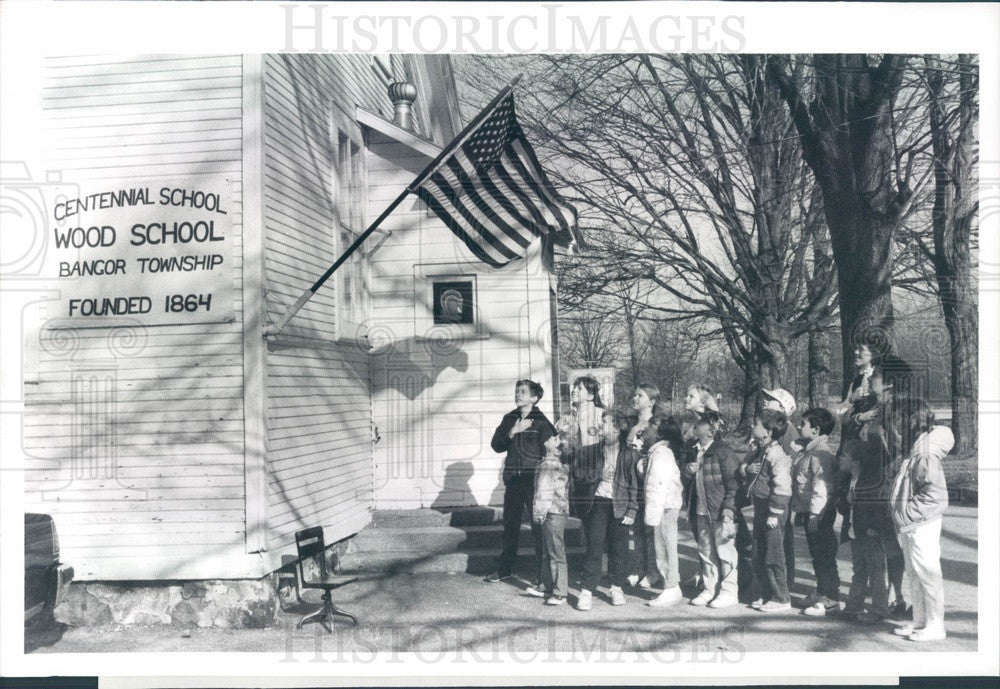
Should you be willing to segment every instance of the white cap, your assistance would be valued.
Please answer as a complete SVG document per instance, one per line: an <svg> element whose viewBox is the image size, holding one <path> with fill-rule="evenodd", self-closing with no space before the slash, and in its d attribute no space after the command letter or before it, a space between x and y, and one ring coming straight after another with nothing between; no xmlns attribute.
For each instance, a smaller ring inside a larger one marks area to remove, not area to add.
<svg viewBox="0 0 1000 689"><path fill-rule="evenodd" d="M775 401L780 405L782 411L789 417L793 414L796 408L796 403L793 396L786 390L778 388L773 390L763 390L763 394Z"/></svg>

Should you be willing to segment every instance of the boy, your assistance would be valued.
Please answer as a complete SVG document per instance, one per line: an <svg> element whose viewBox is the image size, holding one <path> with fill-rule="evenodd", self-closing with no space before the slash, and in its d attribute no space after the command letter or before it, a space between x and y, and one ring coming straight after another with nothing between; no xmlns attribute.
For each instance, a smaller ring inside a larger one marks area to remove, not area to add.
<svg viewBox="0 0 1000 689"><path fill-rule="evenodd" d="M496 430L491 443L492 449L498 453L507 452L503 468L503 480L505 487L503 506L503 546L496 571L486 579L490 582L497 582L511 577L516 558L523 511L533 514L534 472L545 453L545 444L556 432L552 424L536 405L543 395L543 387L534 381L523 379L515 383L515 409L505 415ZM532 522L532 528L536 554L535 568L538 574L537 582L543 581L542 562L542 538L539 526ZM542 597L545 593L537 583L528 589L528 594Z"/></svg>
<svg viewBox="0 0 1000 689"><path fill-rule="evenodd" d="M791 610L784 547L784 530L791 491L791 460L781 447L779 440L787 430L787 418L784 412L773 409L761 409L752 429L752 435L759 448L749 455L741 470L749 482L748 493L753 510L752 540L753 544L753 567L755 583L762 595L749 605L762 612L772 613Z"/></svg>
<svg viewBox="0 0 1000 689"><path fill-rule="evenodd" d="M569 511L568 489L569 469L561 460L560 446L561 438L556 434L545 442L546 455L535 471L535 488L533 508L533 522L540 526L543 537L543 551L542 582L546 593L545 604L554 606L565 604L568 591L568 572L564 538L565 526Z"/></svg>
<svg viewBox="0 0 1000 689"><path fill-rule="evenodd" d="M835 427L835 419L827 409L813 408L803 413L800 428L800 442L806 446L794 463L792 471L792 496L789 509L796 513L795 524L803 525L817 583L816 591L806 599L804 614L810 616L822 616L839 609L839 588L840 582L836 559L838 541L834 529L836 514L831 497L838 468L836 458L830 446L829 436Z"/></svg>
<svg viewBox="0 0 1000 689"><path fill-rule="evenodd" d="M734 521L735 501L738 486L737 477L738 461L733 452L715 433L720 418L717 412L706 410L694 425L695 444L687 458L682 474L685 480L689 517L697 544L701 566L703 590L689 602L693 605L720 608L729 607L737 602L737 555L734 539L737 529Z"/></svg>

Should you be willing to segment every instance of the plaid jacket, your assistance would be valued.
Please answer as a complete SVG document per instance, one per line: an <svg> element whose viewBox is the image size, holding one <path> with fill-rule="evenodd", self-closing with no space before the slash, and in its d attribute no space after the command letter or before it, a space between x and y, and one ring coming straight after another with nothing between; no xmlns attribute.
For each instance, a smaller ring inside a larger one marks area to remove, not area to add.
<svg viewBox="0 0 1000 689"><path fill-rule="evenodd" d="M697 495L695 477L682 474L685 484L684 488L687 505L692 519L696 519L698 500L706 500L708 514L715 520L720 520L725 509L735 514L735 501L739 486L737 473L739 465L739 459L732 449L723 441L717 437L702 455L702 467L706 496ZM697 456L697 447L693 445L684 459L684 463L696 462Z"/></svg>

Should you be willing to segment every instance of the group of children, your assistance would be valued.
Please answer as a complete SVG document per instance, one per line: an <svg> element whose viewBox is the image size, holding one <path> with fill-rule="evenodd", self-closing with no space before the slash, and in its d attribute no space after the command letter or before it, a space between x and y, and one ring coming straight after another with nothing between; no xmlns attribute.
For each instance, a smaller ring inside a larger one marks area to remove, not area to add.
<svg viewBox="0 0 1000 689"><path fill-rule="evenodd" d="M887 576L893 551L901 553L895 613L905 612L901 589L902 569L909 575L914 623L893 630L914 640L943 639L943 585L940 566L940 521L948 500L940 461L954 443L949 428L936 425L927 404L916 398L893 398L889 377L881 366L860 367L842 411L842 441L838 450L830 442L837 421L830 411L816 407L801 414L797 440L785 439L795 406L794 396L783 390L767 390L752 427L749 451L742 458L722 437L722 420L714 396L702 385L690 388L683 414L667 415L656 412L658 389L641 384L632 397L633 414L617 416L602 407L597 381L586 376L575 381L572 390L573 411L553 426L535 406L543 391L535 382L517 381L518 409L508 414L493 441L497 452L527 440L529 431L538 453L534 464L516 456L513 470L505 463L505 482L530 478L533 494L505 504L504 520L520 523L522 505L529 508L541 553L538 583L526 590L552 606L566 604L570 593L564 535L567 518L572 514L580 519L587 548L576 608L589 611L602 576L602 560L607 555L611 605L625 605L625 586L663 590L646 604L657 608L681 601L677 519L686 508L700 560L699 589L689 603L721 609L743 602L765 614L791 610L789 580L794 574L793 529L803 529L817 584L804 603L803 614L816 617L835 613L869 623L889 616ZM835 525L838 512L843 515L842 540L851 542L853 574L845 608L841 609ZM499 570L488 579L494 582L511 575L511 558L502 556ZM505 532L504 553L516 552L516 531Z"/></svg>

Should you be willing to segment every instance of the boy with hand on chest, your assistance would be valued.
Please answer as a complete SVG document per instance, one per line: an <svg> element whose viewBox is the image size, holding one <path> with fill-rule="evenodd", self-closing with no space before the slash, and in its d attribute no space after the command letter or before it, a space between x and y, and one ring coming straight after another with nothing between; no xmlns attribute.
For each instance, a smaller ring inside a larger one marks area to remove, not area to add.
<svg viewBox="0 0 1000 689"><path fill-rule="evenodd" d="M514 395L516 408L504 415L492 438L491 446L494 452L506 453L502 474L504 486L502 551L498 561L496 571L487 577L487 582L497 582L511 578L517 558L517 550L523 511L532 516L535 487L535 471L545 454L545 443L557 433L551 422L537 406L543 394L543 387L535 381L523 379L515 383ZM542 539L539 526L531 521L536 554L534 583L528 590L529 595L544 596L541 581L545 573L542 567Z"/></svg>

